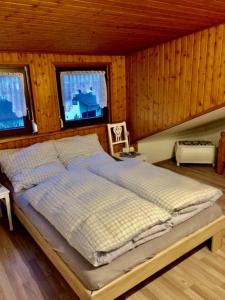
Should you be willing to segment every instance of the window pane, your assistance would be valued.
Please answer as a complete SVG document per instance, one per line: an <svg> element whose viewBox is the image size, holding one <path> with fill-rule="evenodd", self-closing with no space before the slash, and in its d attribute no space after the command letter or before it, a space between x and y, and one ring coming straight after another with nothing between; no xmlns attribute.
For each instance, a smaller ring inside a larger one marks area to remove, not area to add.
<svg viewBox="0 0 225 300"><path fill-rule="evenodd" d="M64 107L65 121L77 121L85 119L90 119L99 118L103 117L104 108L107 107L107 90L105 76L105 71L69 71L67 72L61 72L60 75L61 86L63 106Z"/></svg>
<svg viewBox="0 0 225 300"><path fill-rule="evenodd" d="M19 73L2 72L1 70L0 75L0 130L4 130L24 128L25 127L24 118L27 114L25 97L24 88L24 81L23 74L18 72Z"/></svg>

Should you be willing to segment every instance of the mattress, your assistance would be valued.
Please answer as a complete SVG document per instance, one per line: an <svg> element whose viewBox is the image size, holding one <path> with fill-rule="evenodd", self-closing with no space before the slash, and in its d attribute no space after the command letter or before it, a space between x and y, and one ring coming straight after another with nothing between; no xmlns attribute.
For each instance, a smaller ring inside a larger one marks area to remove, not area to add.
<svg viewBox="0 0 225 300"><path fill-rule="evenodd" d="M202 211L188 220L176 226L169 232L164 235L139 246L136 248L122 255L109 264L96 268L89 263L73 248L65 240L47 220L32 208L24 197L22 193L14 195L14 204L22 210L32 224L36 227L43 237L70 268L80 279L89 290L96 290L101 288L123 274L128 272L134 267L152 257L157 253L173 244L177 241L204 226L210 223L222 215L222 209L216 204Z"/></svg>

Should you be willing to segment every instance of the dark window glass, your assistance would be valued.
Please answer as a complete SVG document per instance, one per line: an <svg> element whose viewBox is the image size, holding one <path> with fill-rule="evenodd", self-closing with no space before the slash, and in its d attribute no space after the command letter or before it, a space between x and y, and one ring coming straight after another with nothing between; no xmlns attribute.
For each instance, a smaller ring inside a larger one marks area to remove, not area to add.
<svg viewBox="0 0 225 300"><path fill-rule="evenodd" d="M25 68L12 68L0 67L0 136L9 136L11 135L27 133L31 131L30 121L28 117L29 103L29 97L27 81L27 74Z"/></svg>
<svg viewBox="0 0 225 300"><path fill-rule="evenodd" d="M108 100L107 77L107 68L85 69L57 68L57 79L59 94L61 113L61 118L62 118L64 127L82 126L108 122Z"/></svg>

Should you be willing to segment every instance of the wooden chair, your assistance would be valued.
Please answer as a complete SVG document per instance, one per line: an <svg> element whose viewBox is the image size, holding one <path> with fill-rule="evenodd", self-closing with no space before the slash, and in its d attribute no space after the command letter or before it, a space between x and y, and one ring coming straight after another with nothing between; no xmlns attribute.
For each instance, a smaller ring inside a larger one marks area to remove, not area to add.
<svg viewBox="0 0 225 300"><path fill-rule="evenodd" d="M115 150L114 146L119 145L124 146L129 149L128 133L126 125L126 121L118 123L111 124L107 124L108 134L110 150L110 154L113 156L115 156Z"/></svg>

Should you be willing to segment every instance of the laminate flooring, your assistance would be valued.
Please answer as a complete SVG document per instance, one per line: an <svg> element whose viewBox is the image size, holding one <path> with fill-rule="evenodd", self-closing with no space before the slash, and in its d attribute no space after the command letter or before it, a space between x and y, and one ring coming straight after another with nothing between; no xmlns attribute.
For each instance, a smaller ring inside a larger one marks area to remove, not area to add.
<svg viewBox="0 0 225 300"><path fill-rule="evenodd" d="M60 299L65 300L75 300L79 299L36 244L31 237L19 222L14 217L14 224L15 228L14 232L8 232L8 225L6 217L0 218L0 300L56 300ZM184 300L189 299L200 300L204 299L209 300L221 300L225 299L225 239L224 239L222 248L215 253L211 253L208 249L206 243L200 246L153 276L118 298L118 300ZM173 161L166 161L156 164L160 166L199 180L225 190L225 175L217 175L212 167L205 165L186 165L178 167ZM223 197L219 202L225 213L225 197Z"/></svg>

